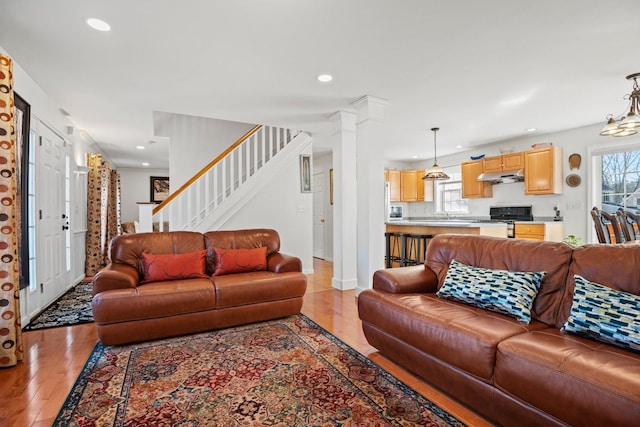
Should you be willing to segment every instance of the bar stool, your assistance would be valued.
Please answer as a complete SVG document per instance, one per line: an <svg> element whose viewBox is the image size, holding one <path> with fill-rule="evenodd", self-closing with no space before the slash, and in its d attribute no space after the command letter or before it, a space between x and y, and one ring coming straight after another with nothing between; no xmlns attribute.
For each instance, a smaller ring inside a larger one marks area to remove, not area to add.
<svg viewBox="0 0 640 427"><path fill-rule="evenodd" d="M392 268L394 262L398 263L401 267L403 264L404 254L406 243L406 236L404 233L386 232L385 231L386 245L385 264L386 268Z"/></svg>
<svg viewBox="0 0 640 427"><path fill-rule="evenodd" d="M419 265L424 263L424 258L428 242L434 235L418 234L410 234L406 236L406 248L404 265Z"/></svg>

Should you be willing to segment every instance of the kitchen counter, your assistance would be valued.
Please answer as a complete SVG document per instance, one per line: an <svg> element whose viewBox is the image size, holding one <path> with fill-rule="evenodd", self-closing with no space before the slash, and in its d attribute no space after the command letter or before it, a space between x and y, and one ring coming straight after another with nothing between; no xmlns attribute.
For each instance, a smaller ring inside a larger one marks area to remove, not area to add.
<svg viewBox="0 0 640 427"><path fill-rule="evenodd" d="M507 224L495 222L476 222L472 220L467 221L455 219L456 220L414 220L392 221L386 222L386 232L392 232L427 235L432 235L449 233L464 234L475 234L502 237L507 237Z"/></svg>
<svg viewBox="0 0 640 427"><path fill-rule="evenodd" d="M413 220L391 221L386 222L387 225L419 226L440 227L506 227L506 223L492 222L485 222L473 220L461 220L455 219L453 220Z"/></svg>

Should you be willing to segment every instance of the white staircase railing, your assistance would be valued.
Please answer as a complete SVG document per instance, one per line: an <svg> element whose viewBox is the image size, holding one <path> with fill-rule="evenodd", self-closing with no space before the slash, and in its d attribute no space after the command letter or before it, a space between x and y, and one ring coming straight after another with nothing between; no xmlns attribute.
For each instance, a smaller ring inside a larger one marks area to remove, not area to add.
<svg viewBox="0 0 640 427"><path fill-rule="evenodd" d="M258 171L264 167L302 132L283 128L258 125L251 130L206 166L176 191L171 193L166 200L147 213L153 218L139 218L140 225L158 223L159 231L164 231L168 223L170 230L195 230L201 222L213 215L220 206L243 186L252 181Z"/></svg>

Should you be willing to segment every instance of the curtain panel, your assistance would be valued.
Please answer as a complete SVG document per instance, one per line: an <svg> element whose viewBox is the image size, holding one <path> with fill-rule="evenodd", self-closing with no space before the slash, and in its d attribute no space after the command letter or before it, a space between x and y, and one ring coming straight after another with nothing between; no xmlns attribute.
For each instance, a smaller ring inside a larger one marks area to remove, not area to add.
<svg viewBox="0 0 640 427"><path fill-rule="evenodd" d="M85 273L88 276L93 276L108 263L108 255L109 243L112 238L120 234L121 226L121 212L120 177L116 170L112 170L109 164L103 161L101 154L92 153L87 155L87 165L90 169L88 174L87 215L87 225Z"/></svg>
<svg viewBox="0 0 640 427"><path fill-rule="evenodd" d="M17 216L21 214L16 207L17 184L15 175L16 167L16 132L14 108L13 75L13 64L11 58L0 54L0 367L7 367L16 365L23 357L22 337L20 315L19 292L19 268L18 253Z"/></svg>

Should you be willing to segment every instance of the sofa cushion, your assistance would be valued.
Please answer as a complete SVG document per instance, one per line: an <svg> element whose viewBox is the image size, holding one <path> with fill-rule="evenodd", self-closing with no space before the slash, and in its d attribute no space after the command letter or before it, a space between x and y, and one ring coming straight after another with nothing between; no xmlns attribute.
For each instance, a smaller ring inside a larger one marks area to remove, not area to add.
<svg viewBox="0 0 640 427"><path fill-rule="evenodd" d="M257 271L259 272L241 273L211 277L216 293L216 308L218 309L270 302L303 296L306 289L306 276L298 272L276 273L265 271Z"/></svg>
<svg viewBox="0 0 640 427"><path fill-rule="evenodd" d="M640 248L639 244L622 244L618 245L606 244L590 244L574 248L563 299L556 325L560 329L569 317L573 299L573 294L575 281L574 276L578 275L592 282L598 283L614 289L630 293L636 295L640 295Z"/></svg>
<svg viewBox="0 0 640 427"><path fill-rule="evenodd" d="M612 344L624 348L640 352L640 296L616 290L587 280L576 274L573 301L569 318L562 328L562 332L569 332Z"/></svg>
<svg viewBox="0 0 640 427"><path fill-rule="evenodd" d="M141 283L186 279L201 278L207 277L205 274L206 264L205 259L207 251L203 250L181 254L142 254L143 274L143 279Z"/></svg>
<svg viewBox="0 0 640 427"><path fill-rule="evenodd" d="M545 272L523 272L489 269L469 266L452 259L443 284L437 292L437 296L458 301L507 315L526 323L531 322L531 308L540 286L540 282Z"/></svg>
<svg viewBox="0 0 640 427"><path fill-rule="evenodd" d="M573 248L565 243L501 238L485 236L469 235L441 234L435 236L428 245L426 255L425 265L433 270L439 278L439 286L442 286L450 261L455 259L465 264L485 268L515 271L545 271L546 273L540 284L540 289L534 303L532 311L532 318L543 322L549 325L562 326L556 324L559 307L563 295Z"/></svg>
<svg viewBox="0 0 640 427"><path fill-rule="evenodd" d="M205 245L208 251L207 258L207 274L213 274L215 267L215 257L214 248L233 249L246 248L244 249L266 247L268 257L279 252L280 248L280 240L279 235L276 230L270 229L245 229L243 230L220 230L205 232L204 237Z"/></svg>
<svg viewBox="0 0 640 427"><path fill-rule="evenodd" d="M561 332L557 327L509 337L498 345L494 383L499 389L571 425L590 425L612 426L637 425L640 405L640 355L608 344Z"/></svg>
<svg viewBox="0 0 640 427"><path fill-rule="evenodd" d="M249 248L235 249L214 248L215 258L215 267L213 275L215 276L255 271L263 271L267 269L267 248L263 247L248 249Z"/></svg>
<svg viewBox="0 0 640 427"><path fill-rule="evenodd" d="M497 345L503 340L512 336L548 327L541 322L533 321L527 325L504 315L468 305L436 297L435 294L392 294L382 291L369 289L362 292L358 297L359 315L363 322L381 329L421 351L472 375L487 383L492 383Z"/></svg>
<svg viewBox="0 0 640 427"><path fill-rule="evenodd" d="M135 288L109 290L95 295L92 302L93 315L97 324L111 324L148 319L163 318L185 314L211 310L215 309L215 290L210 278L198 278L200 279L177 280L141 285ZM132 336L135 336L135 331L131 331Z"/></svg>

